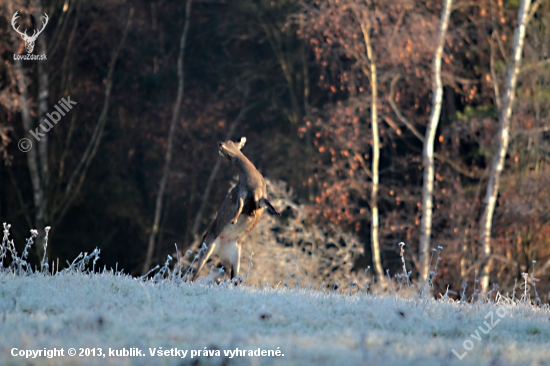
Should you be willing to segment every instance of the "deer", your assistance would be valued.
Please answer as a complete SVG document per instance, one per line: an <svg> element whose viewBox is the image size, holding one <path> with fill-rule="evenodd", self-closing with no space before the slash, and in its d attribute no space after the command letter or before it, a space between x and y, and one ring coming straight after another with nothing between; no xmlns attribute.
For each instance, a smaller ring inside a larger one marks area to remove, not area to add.
<svg viewBox="0 0 550 366"><path fill-rule="evenodd" d="M279 212L274 208L267 198L267 192L265 180L253 164L241 151L246 142L246 137L242 137L238 144L230 140L226 142L219 142L219 154L231 162L234 167L238 170L239 176L238 182L229 192L220 206L214 219L202 239L202 246L199 251L197 268L191 276L191 283L197 278L200 271L208 259L213 255L218 255L222 261L229 264L231 280L237 283L240 265L241 245L242 239L256 227L266 207L273 214L280 216Z"/></svg>
<svg viewBox="0 0 550 366"><path fill-rule="evenodd" d="M24 32L19 31L19 25L16 29L16 20L19 16L17 10L12 18L11 24L14 30L19 34L20 34L24 42L27 53L32 53L34 49L35 42L38 36L42 33L46 26L49 20L48 14L44 13L44 17L45 21L42 21L43 25L42 29L38 31L34 29L32 37L26 34L27 30Z"/></svg>

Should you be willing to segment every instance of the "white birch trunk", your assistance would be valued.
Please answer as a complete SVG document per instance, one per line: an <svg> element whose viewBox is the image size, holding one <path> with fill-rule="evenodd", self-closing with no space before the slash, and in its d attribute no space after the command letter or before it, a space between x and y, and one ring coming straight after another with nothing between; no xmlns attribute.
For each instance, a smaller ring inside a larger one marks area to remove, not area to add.
<svg viewBox="0 0 550 366"><path fill-rule="evenodd" d="M420 275L421 280L426 280L429 274L430 244L432 223L433 201L434 173L434 142L441 111L443 91L441 76L441 65L449 19L451 11L452 0L444 0L438 36L438 43L436 48L432 65L433 76L432 85L432 106L430 115L425 134L423 149L423 168L422 209L422 215L420 229L419 261Z"/></svg>
<svg viewBox="0 0 550 366"><path fill-rule="evenodd" d="M27 160L33 191L33 199L35 210L35 214L34 227L29 229L35 229L44 234L45 223L44 200L44 192L42 180L40 174L39 158L37 153L37 149L34 145L26 154ZM21 111L21 117L26 138L34 144L37 144L29 131L34 129L35 124L33 122L28 101L28 91L25 79L25 74L21 60L14 60L17 83L19 91L19 104ZM43 253L43 247L37 242L36 249L37 255L40 261ZM14 31L12 34L14 49L17 50L17 36ZM9 4L10 14L14 13L12 4L10 0Z"/></svg>
<svg viewBox="0 0 550 366"><path fill-rule="evenodd" d="M488 184L484 201L484 208L480 223L479 243L482 257L484 262L481 268L481 272L480 281L483 293L486 292L489 286L489 278L492 267L491 254L491 238L492 220L496 204L500 181L500 175L503 169L509 141L510 122L513 106L517 81L517 77L520 67L525 36L526 28L531 0L520 0L517 19L517 25L514 34L514 38L511 59L507 67L506 77L504 87L504 91L500 105L499 116L499 127L497 135L497 145L493 156Z"/></svg>
<svg viewBox="0 0 550 366"><path fill-rule="evenodd" d="M379 218L378 205L379 173L379 159L380 155L379 138L377 115L378 91L377 74L377 70L372 49L369 31L370 31L370 23L363 23L361 26L367 51L370 67L370 79L372 96L371 107L371 121L373 141L372 152L372 174L371 209L371 244L372 260L376 277L381 284L385 284L386 282L381 261L381 253L379 239Z"/></svg>

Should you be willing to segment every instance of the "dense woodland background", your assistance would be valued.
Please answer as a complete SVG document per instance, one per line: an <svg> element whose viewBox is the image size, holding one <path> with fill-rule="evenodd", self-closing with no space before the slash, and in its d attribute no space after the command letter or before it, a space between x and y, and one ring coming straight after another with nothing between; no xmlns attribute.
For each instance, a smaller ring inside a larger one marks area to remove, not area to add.
<svg viewBox="0 0 550 366"><path fill-rule="evenodd" d="M175 252L174 242L182 252L196 245L229 188L236 171L218 155L217 141L248 137L244 152L271 182L283 181L294 191L293 206L284 206L280 227L299 220L302 230L325 228L319 232L327 238L336 230L355 234L364 247L348 266L360 276L373 263L371 246L372 132L371 64L376 61L378 81L378 121L380 137L379 197L381 266L394 274L401 270L398 242L406 242L405 259L414 279L418 276L423 173L422 141L432 106L432 64L442 9L442 1L393 0L377 1L206 0L192 2L182 67L184 74L181 109L175 124L172 155L151 263L160 263ZM51 225L47 257L60 259L61 265L81 252L101 248L101 264L141 274L149 242L179 84L177 64L186 15L186 1L45 0L0 1L0 154L0 221L12 224L11 235L20 251L31 229ZM437 285L460 292L466 280L470 292L484 258L479 245L479 225L498 127L499 103L510 58L519 0L455 0L452 7L442 58L443 103L435 140L435 177L431 248L442 246ZM492 228L491 281L510 293L523 272L534 271L540 295L547 300L550 276L550 86L550 1L532 1L512 115L510 138ZM18 150L18 141L29 134L24 126L25 109L34 130L60 99L69 95L79 104L47 134L47 143L36 143L28 154ZM34 54L47 54L47 61L14 61L13 54L25 54L23 42L10 25L15 10L21 14L16 23L23 29L40 29L39 14L48 13L49 22L37 41ZM37 185L33 186L31 155L33 151L44 196L37 200ZM363 24L368 24L373 58L367 55ZM271 228L274 243L284 244L275 226ZM343 252L351 247L340 238L337 247ZM303 248L304 256L313 255L314 247ZM34 246L34 261L41 255L40 246ZM263 266L259 258L253 268Z"/></svg>

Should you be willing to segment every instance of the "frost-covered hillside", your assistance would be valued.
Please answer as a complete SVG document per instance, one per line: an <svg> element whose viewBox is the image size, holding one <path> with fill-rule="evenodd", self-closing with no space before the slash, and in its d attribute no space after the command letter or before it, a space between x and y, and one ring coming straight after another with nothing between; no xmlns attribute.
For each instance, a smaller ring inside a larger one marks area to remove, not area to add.
<svg viewBox="0 0 550 366"><path fill-rule="evenodd" d="M257 288L227 284L191 284L166 280L141 282L129 276L107 273L91 275L75 271L54 276L39 274L16 276L7 272L0 273L0 365L82 365L101 364L152 365L220 364L229 365L428 365L544 365L550 358L550 312L547 307L537 308L502 300L497 304L460 304L450 300L410 299L397 296L378 297L364 294L322 293L313 290ZM49 350L62 348L65 356L25 358L25 351ZM274 354L279 350L280 356L251 357L234 351L238 349ZM109 349L134 354L141 352L142 356L109 356ZM67 355L69 348L77 350L77 356ZM204 353L216 354L218 349L220 356L204 357ZM158 356L159 351L169 351L167 356ZM97 356L78 356L87 352ZM188 351L184 359L180 351ZM226 357L223 351L232 351Z"/></svg>

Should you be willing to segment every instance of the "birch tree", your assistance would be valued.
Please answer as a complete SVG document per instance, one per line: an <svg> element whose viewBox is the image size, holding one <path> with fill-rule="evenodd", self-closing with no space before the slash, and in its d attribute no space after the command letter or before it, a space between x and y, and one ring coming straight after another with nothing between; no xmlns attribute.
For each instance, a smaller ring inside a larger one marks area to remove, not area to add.
<svg viewBox="0 0 550 366"><path fill-rule="evenodd" d="M37 253L39 258L42 257L42 253L43 243L41 239L43 237L46 224L47 210L47 203L46 193L44 189L44 177L41 177L41 171L39 163L39 154L32 147L27 153L27 162L32 184L33 196L33 200L35 208L34 228L38 230L40 236L37 241ZM21 117L24 129L26 132L26 138L30 140L31 136L29 131L33 130L35 124L31 116L32 115L29 103L29 93L23 64L21 60L14 60L15 72L19 94L19 104L21 111ZM39 111L42 112L45 103L43 92L39 97ZM12 39L14 46L14 50L18 49L17 44L18 40L16 34L12 32ZM14 13L12 2L10 0L9 5L9 9L10 15ZM40 78L40 90L42 91L45 86L43 78ZM41 153L44 147L44 144L38 146ZM40 50L43 51L43 47L44 43L39 43Z"/></svg>
<svg viewBox="0 0 550 366"><path fill-rule="evenodd" d="M422 280L427 279L429 272L429 255L432 223L433 201L434 175L434 144L436 132L439 121L442 104L443 90L441 75L441 63L452 4L452 0L443 0L443 7L438 35L438 42L436 47L432 64L432 71L433 75L432 84L432 107L424 138L422 159L423 165L422 209L422 215L420 231L420 244L419 248L420 276Z"/></svg>
<svg viewBox="0 0 550 366"><path fill-rule="evenodd" d="M120 52L127 38L135 9L131 8L122 37L113 51L106 80L105 97L102 110L90 139L78 163L65 184L60 180L54 189L49 189L50 166L55 166L49 159L49 154L47 134L42 135L38 145L38 152L32 148L26 153L27 163L32 185L34 212L33 228L39 232L36 247L37 254L40 259L47 256L43 251L46 224L54 227L65 215L78 196L85 181L88 170L99 148L103 135L108 114L115 67ZM36 113L32 112L33 99L29 90L27 74L21 60L14 60L14 77L17 82L19 105L21 112L21 118L26 138L32 140L30 131L35 130L40 121L44 119L45 115L48 110L49 85L48 72L45 66L38 62L38 92ZM38 38L38 48L40 53L46 53L45 34ZM36 15L43 14L41 1L35 0ZM14 49L18 48L17 37L12 33ZM14 13L13 4L9 2L8 7L10 15ZM65 191L59 194L48 194L49 191ZM58 162L54 162L63 167L64 157ZM40 120L34 121L33 115L37 116Z"/></svg>
<svg viewBox="0 0 550 366"><path fill-rule="evenodd" d="M480 279L482 290L487 291L489 284L489 278L492 267L491 250L491 237L492 221L499 189L500 181L500 175L504 168L504 164L509 142L510 122L516 90L517 78L520 68L526 30L526 26L528 22L531 0L520 0L518 11L516 28L514 32L514 37L511 57L507 67L503 93L500 103L498 128L496 145L491 164L489 179L483 205L484 207L480 222L479 244L483 263L481 267L481 274Z"/></svg>
<svg viewBox="0 0 550 366"><path fill-rule="evenodd" d="M364 20L361 24L361 30L363 35L369 63L371 94L372 92L371 103L371 124L373 141L372 148L372 159L371 170L372 174L371 207L371 243L372 259L376 276L381 283L385 283L385 277L383 271L381 260L379 237L379 220L378 201L379 179L380 141L378 126L377 111L378 93L377 69L372 48L370 34L369 34L371 27L367 12L365 11L363 16Z"/></svg>
<svg viewBox="0 0 550 366"><path fill-rule="evenodd" d="M435 29L422 11L417 11L411 3L395 2L349 1L330 1L308 4L304 28L316 58L324 66L319 84L331 92L335 101L325 106L323 118L316 120L320 130L314 134L314 143L320 153L329 152L332 166L324 175L317 203L324 202L323 215L338 223L350 220L358 231L365 220L370 228L370 242L373 269L379 282L385 282L386 276L382 267L382 247L379 240L384 237L393 240L398 227L394 221L380 224L380 216L387 213L386 204L400 203L403 195L396 195L391 183L380 184L380 152L382 148L395 149L397 145L392 140L403 134L387 113L389 109L384 98L378 97L388 92L387 82L398 68L408 76L423 69L416 66L432 58L423 50L433 49L433 41L426 30ZM382 170L388 172L395 168L385 165ZM381 118L387 125L380 123ZM395 217L391 220L402 220Z"/></svg>

